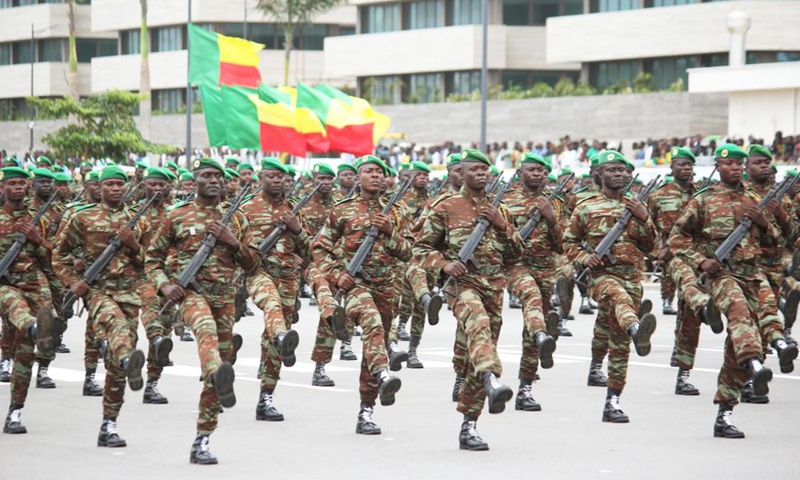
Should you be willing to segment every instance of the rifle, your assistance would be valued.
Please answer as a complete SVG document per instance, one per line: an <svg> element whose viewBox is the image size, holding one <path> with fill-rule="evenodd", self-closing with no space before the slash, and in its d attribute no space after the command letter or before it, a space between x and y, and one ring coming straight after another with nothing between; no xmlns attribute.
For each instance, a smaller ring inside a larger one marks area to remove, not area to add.
<svg viewBox="0 0 800 480"><path fill-rule="evenodd" d="M348 192L348 193L344 198L343 200L347 200L351 199L355 195L358 190L360 185L357 182Z"/></svg>
<svg viewBox="0 0 800 480"><path fill-rule="evenodd" d="M122 242L119 236L115 234L109 241L109 243L103 251L88 268L84 274L83 279L88 285L92 285L106 268L122 246ZM67 290L62 301L60 313L60 317L64 319L70 318L73 311L73 306L78 297L71 290ZM154 202L161 197L161 193L158 192L136 211L126 224L126 228L133 229L141 217Z"/></svg>
<svg viewBox="0 0 800 480"><path fill-rule="evenodd" d="M474 254L489 226L489 220L485 217L481 215L477 220L476 225L467 240L458 252L458 260L466 266L473 265L476 269L481 267L474 258ZM503 197L511 186L511 182L503 184L492 201L492 205L497 209ZM449 284L453 280L453 276L448 276L439 292L444 293ZM517 170L514 175L518 174L519 170Z"/></svg>
<svg viewBox="0 0 800 480"><path fill-rule="evenodd" d="M439 194L446 184L447 182L443 180L439 182L439 183L432 191L430 194L430 198L434 198L439 195Z"/></svg>
<svg viewBox="0 0 800 480"><path fill-rule="evenodd" d="M298 179L294 181L294 182L290 188L284 192L284 194L286 198L290 198L296 189L301 180L302 177L298 177ZM258 194L259 189L257 187L257 191L253 193Z"/></svg>
<svg viewBox="0 0 800 480"><path fill-rule="evenodd" d="M77 193L70 201L70 203L75 202L83 195L86 189L86 187L83 187L82 190Z"/></svg>
<svg viewBox="0 0 800 480"><path fill-rule="evenodd" d="M125 193L122 200L123 203L127 203L133 196L135 192L139 190L143 184L144 183L139 183L139 184L130 186Z"/></svg>
<svg viewBox="0 0 800 480"><path fill-rule="evenodd" d="M601 260L606 259L613 265L617 262L611 253L611 249L616 242L622 235L633 215L631 211L626 208L613 227L603 238L594 250ZM649 195L659 185L660 175L658 175L649 182L636 198L640 202L644 203ZM590 268L586 267L574 280L579 283L583 277L589 273ZM638 176L637 174L626 187L623 193L623 199Z"/></svg>
<svg viewBox="0 0 800 480"><path fill-rule="evenodd" d="M287 228L287 226L283 221L279 221L278 223L272 231L260 244L259 249L262 259L266 259L267 254L273 249ZM319 183L313 190L295 205L291 212L293 215L297 215L300 211L311 199L317 192L321 186Z"/></svg>
<svg viewBox="0 0 800 480"><path fill-rule="evenodd" d="M708 187L710 185L712 177L717 170L717 166L715 165L713 170L712 171L700 185L698 190L701 190Z"/></svg>
<svg viewBox="0 0 800 480"><path fill-rule="evenodd" d="M532 214L527 222L519 232L524 242L536 228L542 217L541 211L537 208ZM557 198L566 187L569 181L574 177L574 173L572 173L563 180L557 185L556 189L552 191L547 200L551 203Z"/></svg>
<svg viewBox="0 0 800 480"><path fill-rule="evenodd" d="M195 277L215 247L217 239L213 234L209 233L204 239L200 247L188 264L178 277L178 283L181 287L186 288L192 284L197 292L202 290L196 282ZM252 183L247 183L230 205L228 209L220 221L227 226L251 189ZM168 300L158 313L161 315L168 309L172 302Z"/></svg>
<svg viewBox="0 0 800 480"><path fill-rule="evenodd" d="M10 268L13 266L22 250L27 243L27 238L21 231L14 234L14 242L5 254L0 261L0 279L5 278L9 284L14 284L14 280L9 273ZM36 213L29 223L32 227L38 225L42 218L57 199L58 194L57 190L40 209Z"/></svg>

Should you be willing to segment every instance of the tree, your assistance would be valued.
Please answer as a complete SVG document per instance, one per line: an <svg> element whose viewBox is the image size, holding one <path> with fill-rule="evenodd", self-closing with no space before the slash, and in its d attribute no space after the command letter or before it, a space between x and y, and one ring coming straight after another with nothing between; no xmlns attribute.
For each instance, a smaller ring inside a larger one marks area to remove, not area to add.
<svg viewBox="0 0 800 480"><path fill-rule="evenodd" d="M140 75L140 88L141 100L139 104L140 127L144 138L150 138L151 114L151 107L152 109L149 63L149 47L147 22L148 4L148 0L140 0L141 12L140 43L141 66Z"/></svg>
<svg viewBox="0 0 800 480"><path fill-rule="evenodd" d="M283 28L285 38L284 51L284 84L289 85L290 57L293 46L295 29L311 23L314 16L324 13L341 4L344 0L258 0L257 8L263 12L265 16L272 19Z"/></svg>
<svg viewBox="0 0 800 480"><path fill-rule="evenodd" d="M52 118L73 117L73 122L61 128L53 134L46 135L43 139L59 157L110 158L121 162L129 152L142 155L148 152L165 153L175 148L154 144L144 139L136 126L133 116L134 108L141 99L141 95L122 91L109 91L95 96L86 97L78 101L69 96L53 99L33 97L28 97L27 102L45 115Z"/></svg>
<svg viewBox="0 0 800 480"><path fill-rule="evenodd" d="M68 28L69 32L68 47L69 52L68 57L69 72L67 81L69 94L73 99L79 100L78 67L76 43L77 43L76 0L68 0Z"/></svg>

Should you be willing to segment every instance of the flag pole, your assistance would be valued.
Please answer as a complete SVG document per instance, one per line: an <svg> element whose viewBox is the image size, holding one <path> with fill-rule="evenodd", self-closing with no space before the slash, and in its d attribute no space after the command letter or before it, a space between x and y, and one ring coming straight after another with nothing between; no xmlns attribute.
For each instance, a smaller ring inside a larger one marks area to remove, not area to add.
<svg viewBox="0 0 800 480"><path fill-rule="evenodd" d="M189 31L192 21L192 0L188 0L187 25L187 76L186 99L186 168L191 169L191 158L192 144L191 137L192 123L193 97L190 79L191 53L191 35Z"/></svg>

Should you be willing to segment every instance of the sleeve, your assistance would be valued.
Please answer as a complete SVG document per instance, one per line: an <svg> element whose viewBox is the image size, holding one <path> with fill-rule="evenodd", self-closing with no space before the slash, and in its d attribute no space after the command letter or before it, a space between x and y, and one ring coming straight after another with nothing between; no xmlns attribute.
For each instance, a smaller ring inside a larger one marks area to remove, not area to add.
<svg viewBox="0 0 800 480"><path fill-rule="evenodd" d="M694 238L699 235L702 229L702 219L700 213L701 207L698 198L692 198L687 205L681 215L676 222L670 234L668 242L669 248L677 255L681 257L693 268L698 270L703 261L707 259L706 257L694 249Z"/></svg>
<svg viewBox="0 0 800 480"><path fill-rule="evenodd" d="M56 275L62 282L64 286L68 286L80 280L73 266L71 252L78 250L83 250L83 243L82 232L86 230L80 225L80 216L73 216L64 228L60 229L56 242L56 246L52 256L52 263L53 269Z"/></svg>
<svg viewBox="0 0 800 480"><path fill-rule="evenodd" d="M392 209L392 212L398 220L398 225L395 225L392 231L392 235L386 240L385 246L388 253L399 260L405 262L411 258L412 248L412 242L409 227L409 223L404 217L399 209Z"/></svg>
<svg viewBox="0 0 800 480"><path fill-rule="evenodd" d="M446 225L446 221L443 214L440 209L434 208L430 212L420 231L412 248L412 257L417 258L421 267L426 270L432 271L436 274L441 271L448 262L442 253L439 249L444 243Z"/></svg>
<svg viewBox="0 0 800 480"><path fill-rule="evenodd" d="M260 258L260 253L248 221L245 215L237 213L240 218L241 228L240 248L235 252L234 257L246 274L253 274L259 266Z"/></svg>
<svg viewBox="0 0 800 480"><path fill-rule="evenodd" d="M159 228L155 232L151 241L146 249L145 260L145 273L148 277L155 285L158 293L163 286L169 284L170 280L166 273L167 269L166 262L169 248L172 243L172 219L168 216Z"/></svg>

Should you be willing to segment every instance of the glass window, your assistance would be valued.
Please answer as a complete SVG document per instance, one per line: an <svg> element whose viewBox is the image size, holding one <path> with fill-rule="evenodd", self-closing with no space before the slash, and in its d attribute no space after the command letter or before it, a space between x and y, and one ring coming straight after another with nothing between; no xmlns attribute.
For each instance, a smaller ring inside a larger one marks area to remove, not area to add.
<svg viewBox="0 0 800 480"><path fill-rule="evenodd" d="M32 54L31 46L29 41L25 41L21 42L16 42L12 44L12 64L18 64L29 63L33 61Z"/></svg>
<svg viewBox="0 0 800 480"><path fill-rule="evenodd" d="M266 49L282 49L282 44L277 44L276 29L274 25L260 23L258 24L254 24L248 25L248 35L250 40L259 43L264 44Z"/></svg>
<svg viewBox="0 0 800 480"><path fill-rule="evenodd" d="M64 54L63 49L64 41L60 39L48 39L37 41L37 62L60 62L64 61Z"/></svg>
<svg viewBox="0 0 800 480"><path fill-rule="evenodd" d="M295 48L302 50L312 50L319 51L323 50L324 40L328 32L328 25L324 24L308 24L306 25L302 25L295 33L294 44Z"/></svg>
<svg viewBox="0 0 800 480"><path fill-rule="evenodd" d="M361 80L361 90L363 93L373 105L382 105L395 103L395 93L400 84L399 78L395 76L386 76L382 77L368 77Z"/></svg>
<svg viewBox="0 0 800 480"><path fill-rule="evenodd" d="M628 10L637 9L642 7L640 0L591 0L590 5L591 13L606 12L611 12Z"/></svg>
<svg viewBox="0 0 800 480"><path fill-rule="evenodd" d="M21 6L35 5L37 3L36 0L13 0L12 5L12 6L16 7Z"/></svg>
<svg viewBox="0 0 800 480"><path fill-rule="evenodd" d="M0 0L0 9L9 8L13 7L12 6L12 1L10 0Z"/></svg>
<svg viewBox="0 0 800 480"><path fill-rule="evenodd" d="M645 71L652 74L654 87L659 90L663 90L668 89L676 80L681 79L684 85L688 85L688 81L687 68L695 68L696 59L695 55L688 57L681 57L661 58L653 59L645 64Z"/></svg>
<svg viewBox="0 0 800 480"><path fill-rule="evenodd" d="M481 0L447 0L446 17L446 25L450 26L461 25L476 25L482 23Z"/></svg>
<svg viewBox="0 0 800 480"><path fill-rule="evenodd" d="M403 4L404 10L404 29L408 30L440 27L441 23L439 19L440 15L439 7L440 3L438 0L428 0L426 1L412 2Z"/></svg>
<svg viewBox="0 0 800 480"><path fill-rule="evenodd" d="M164 113L174 113L178 112L180 108L184 106L185 89L167 89L163 90L154 90L152 93L152 109Z"/></svg>
<svg viewBox="0 0 800 480"><path fill-rule="evenodd" d="M339 30L339 34L340 36L344 36L355 35L356 31L355 27L340 27Z"/></svg>
<svg viewBox="0 0 800 480"><path fill-rule="evenodd" d="M420 74L410 75L408 87L405 100L408 103L431 103L443 100L443 91L442 74L434 73L429 74Z"/></svg>
<svg viewBox="0 0 800 480"><path fill-rule="evenodd" d="M540 26L545 26L547 18L554 16L558 16L560 11L559 8L559 0L533 0L533 25Z"/></svg>
<svg viewBox="0 0 800 480"><path fill-rule="evenodd" d="M531 21L529 17L529 0L503 0L503 24L511 26L527 26L531 24Z"/></svg>
<svg viewBox="0 0 800 480"><path fill-rule="evenodd" d="M776 57L776 62L791 62L800 61L800 52L796 51L791 52L777 52Z"/></svg>
<svg viewBox="0 0 800 480"><path fill-rule="evenodd" d="M590 65L590 84L599 89L604 89L621 83L631 85L639 72L639 62L634 60L632 61L624 61L596 63Z"/></svg>
<svg viewBox="0 0 800 480"><path fill-rule="evenodd" d="M527 89L538 83L545 83L553 87L563 77L569 78L576 82L578 82L579 72L573 71L526 71L504 70L501 77L503 88L507 90L514 86Z"/></svg>
<svg viewBox="0 0 800 480"><path fill-rule="evenodd" d="M454 72L448 76L447 87L447 94L452 94L467 95L480 90L480 71L463 71L461 72Z"/></svg>
<svg viewBox="0 0 800 480"><path fill-rule="evenodd" d="M569 15L584 14L584 9L583 0L564 0L564 6L563 15Z"/></svg>
<svg viewBox="0 0 800 480"><path fill-rule="evenodd" d="M90 63L91 59L97 57L117 55L117 40L107 39L86 39L78 38L76 44L77 58L79 63Z"/></svg>
<svg viewBox="0 0 800 480"><path fill-rule="evenodd" d="M152 42L152 51L156 52L175 51L185 49L184 42L183 27L179 27L166 27L153 29Z"/></svg>
<svg viewBox="0 0 800 480"><path fill-rule="evenodd" d="M376 33L397 31L400 30L400 19L399 4L388 4L386 5L371 5L362 7L362 33Z"/></svg>
<svg viewBox="0 0 800 480"><path fill-rule="evenodd" d="M4 44L0 44L0 65L11 65L11 43L6 43Z"/></svg>
<svg viewBox="0 0 800 480"><path fill-rule="evenodd" d="M141 46L141 34L140 30L129 30L127 31L122 31L120 36L121 46L121 55L139 54Z"/></svg>

